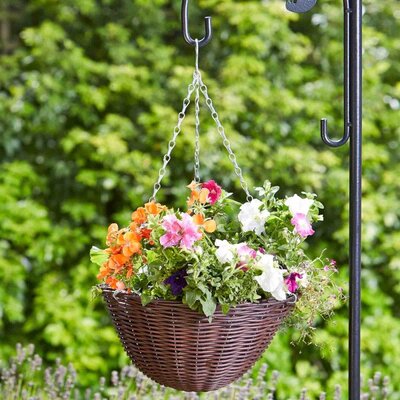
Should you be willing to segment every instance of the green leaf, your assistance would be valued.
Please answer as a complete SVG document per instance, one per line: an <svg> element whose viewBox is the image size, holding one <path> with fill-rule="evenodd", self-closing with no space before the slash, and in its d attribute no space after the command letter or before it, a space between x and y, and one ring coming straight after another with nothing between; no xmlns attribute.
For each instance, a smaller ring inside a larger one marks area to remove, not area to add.
<svg viewBox="0 0 400 400"><path fill-rule="evenodd" d="M200 298L196 292L196 291L187 290L185 293L185 301L189 308L193 308L195 304Z"/></svg>
<svg viewBox="0 0 400 400"><path fill-rule="evenodd" d="M210 292L208 292L207 295L206 299L204 300L201 298L199 299L202 306L203 313L208 317L211 317L215 312L216 308L216 304Z"/></svg>
<svg viewBox="0 0 400 400"><path fill-rule="evenodd" d="M149 292L145 291L143 291L140 297L141 297L141 302L143 306L145 306L150 303L153 299L153 298Z"/></svg>
<svg viewBox="0 0 400 400"><path fill-rule="evenodd" d="M146 250L146 256L148 264L151 264L155 262L159 259L159 254L152 250L148 250L147 252Z"/></svg>
<svg viewBox="0 0 400 400"><path fill-rule="evenodd" d="M229 304L222 304L221 307L221 309L224 315L227 315L230 309L231 308Z"/></svg>
<svg viewBox="0 0 400 400"><path fill-rule="evenodd" d="M102 291L99 286L95 285L97 286L93 286L91 292L91 300L93 301L97 298L102 294Z"/></svg>
<svg viewBox="0 0 400 400"><path fill-rule="evenodd" d="M90 251L90 258L91 262L100 266L101 266L108 260L109 256L109 255L106 251L93 246Z"/></svg>

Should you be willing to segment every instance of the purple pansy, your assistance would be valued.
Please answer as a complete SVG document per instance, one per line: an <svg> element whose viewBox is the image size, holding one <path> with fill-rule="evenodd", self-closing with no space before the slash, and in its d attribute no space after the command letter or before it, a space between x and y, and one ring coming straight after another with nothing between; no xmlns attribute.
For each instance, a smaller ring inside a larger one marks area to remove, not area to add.
<svg viewBox="0 0 400 400"><path fill-rule="evenodd" d="M187 286L187 283L185 277L188 275L186 269L181 269L173 274L164 281L164 284L169 284L171 288L171 291L174 296L178 296L182 294L183 289Z"/></svg>

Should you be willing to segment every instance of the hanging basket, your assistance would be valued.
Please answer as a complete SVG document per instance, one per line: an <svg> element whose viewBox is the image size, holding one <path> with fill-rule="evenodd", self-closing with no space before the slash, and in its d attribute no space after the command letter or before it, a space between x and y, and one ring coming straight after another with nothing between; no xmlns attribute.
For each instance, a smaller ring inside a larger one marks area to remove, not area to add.
<svg viewBox="0 0 400 400"><path fill-rule="evenodd" d="M143 307L139 296L125 292L117 292L102 284L102 292L110 314L123 346L134 364L147 376L162 385L189 392L202 392L216 390L233 382L242 376L259 358L270 343L285 317L289 314L294 306L294 297L282 302L272 298L256 303L245 303L233 308L226 316L218 309L211 322L203 315L191 310L185 305L177 301L156 300Z"/></svg>
<svg viewBox="0 0 400 400"><path fill-rule="evenodd" d="M110 284L100 286L110 314L123 346L136 367L150 378L162 385L189 392L205 392L219 389L237 380L256 362L268 346L284 320L292 310L296 301L296 295L288 295L272 294L273 290L266 290L273 296L255 303L242 303L233 308L225 315L218 306L210 321L205 315L191 309L180 301L157 299L143 306L139 295L131 293L123 284L120 289L117 284ZM196 39L196 68L193 74L193 80L190 84L176 125L156 181L149 202L156 203L156 197L159 190L174 148L193 93L195 110L194 177L192 184L197 185L200 181L200 118L200 98L202 94L233 167L248 201L252 203L253 199L221 122L198 69L198 43ZM115 233L113 228L108 233L111 243ZM119 260L111 268L119 268ZM116 254L121 256L119 247ZM106 272L109 267L103 266ZM133 266L129 273L133 274Z"/></svg>

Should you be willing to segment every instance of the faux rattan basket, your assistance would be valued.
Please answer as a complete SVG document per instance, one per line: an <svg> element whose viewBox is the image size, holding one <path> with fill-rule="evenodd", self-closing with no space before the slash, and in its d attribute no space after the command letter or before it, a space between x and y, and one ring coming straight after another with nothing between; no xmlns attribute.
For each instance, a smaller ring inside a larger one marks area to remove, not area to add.
<svg viewBox="0 0 400 400"><path fill-rule="evenodd" d="M117 293L106 286L102 286L103 295L119 337L127 353L137 367L150 378L159 383L179 390L195 392L216 390L229 384L242 376L257 360L268 346L285 317L289 314L293 307L293 299L281 302L272 298L258 303L246 303L233 308L226 316L218 309L211 322L203 315L191 310L185 305L176 301L155 300L146 306L142 306L139 296L122 292Z"/></svg>

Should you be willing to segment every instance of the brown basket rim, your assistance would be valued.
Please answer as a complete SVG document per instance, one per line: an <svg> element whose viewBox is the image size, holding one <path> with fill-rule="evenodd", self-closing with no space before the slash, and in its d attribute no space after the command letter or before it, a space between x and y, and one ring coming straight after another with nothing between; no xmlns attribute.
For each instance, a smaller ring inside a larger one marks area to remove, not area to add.
<svg viewBox="0 0 400 400"><path fill-rule="evenodd" d="M296 294L291 294L286 300L280 301L270 296L268 299L262 299L257 302L243 302L231 307L231 310L240 307L254 306L258 305L273 304L288 304L293 306L297 303L298 297ZM103 291L114 292L118 292L116 296L112 296L118 301L118 295L120 294L133 299L141 301L141 296L136 293L128 293L126 290L120 291L112 288L106 284L99 284L98 287ZM178 300L167 300L160 298L154 299L145 306L152 304L161 304L168 305L176 307L180 307L191 310L188 306L180 301ZM216 312L221 310L221 305L217 304ZM192 311L197 312L193 310Z"/></svg>

